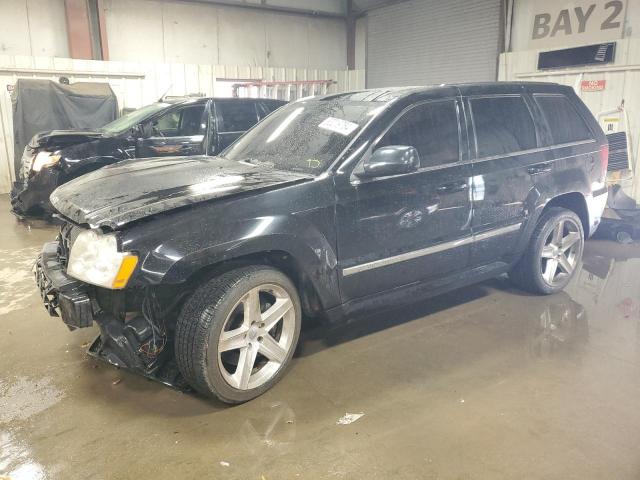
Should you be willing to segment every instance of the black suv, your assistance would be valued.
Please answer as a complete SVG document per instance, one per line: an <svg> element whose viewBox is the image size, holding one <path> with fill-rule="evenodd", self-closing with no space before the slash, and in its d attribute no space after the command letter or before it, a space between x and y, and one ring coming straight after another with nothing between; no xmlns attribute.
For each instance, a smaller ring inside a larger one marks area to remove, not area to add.
<svg viewBox="0 0 640 480"><path fill-rule="evenodd" d="M35 135L25 149L22 158L19 179L14 184L11 194L12 211L20 215L28 215L52 212L49 197L55 188L70 180L113 163L132 158L184 155L213 155L220 152L256 123L287 102L267 99L247 99L182 98L164 100L133 111L94 131L78 130L56 130Z"/></svg>
<svg viewBox="0 0 640 480"><path fill-rule="evenodd" d="M57 241L45 245L36 265L37 280L49 312L58 313L71 329L98 323L101 333L89 352L114 363L168 383L178 383L172 372L202 393L230 403L244 402L264 392L280 379L295 350L303 316L341 317L361 309L380 309L401 301L412 301L508 272L518 286L543 295L561 290L575 273L582 256L584 240L596 230L607 199L605 180L609 150L602 130L570 87L539 83L491 83L361 91L301 100L275 111L217 157L151 159L106 167L58 188L50 199L66 222Z"/></svg>

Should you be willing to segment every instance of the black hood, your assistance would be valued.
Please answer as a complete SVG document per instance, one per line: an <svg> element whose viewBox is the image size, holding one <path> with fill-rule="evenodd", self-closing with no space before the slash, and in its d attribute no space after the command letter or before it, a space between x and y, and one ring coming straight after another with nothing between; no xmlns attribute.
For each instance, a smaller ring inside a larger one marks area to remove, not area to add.
<svg viewBox="0 0 640 480"><path fill-rule="evenodd" d="M64 216L77 224L87 224L93 228L102 226L115 229L133 221L188 205L234 195L286 185L312 179L311 175L278 170L264 166L255 166L228 160L220 157L170 157L127 161L95 171L71 181L56 189L50 197L51 203Z"/></svg>
<svg viewBox="0 0 640 480"><path fill-rule="evenodd" d="M72 145L88 142L97 139L105 137L105 133L95 130L51 130L53 131L42 132L34 136L28 145L33 149L45 148L50 149L60 149Z"/></svg>

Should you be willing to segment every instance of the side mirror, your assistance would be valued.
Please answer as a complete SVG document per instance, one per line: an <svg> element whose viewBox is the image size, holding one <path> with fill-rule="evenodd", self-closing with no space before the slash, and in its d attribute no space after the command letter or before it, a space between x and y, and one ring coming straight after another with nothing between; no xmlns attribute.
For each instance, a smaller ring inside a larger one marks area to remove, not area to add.
<svg viewBox="0 0 640 480"><path fill-rule="evenodd" d="M380 177L410 173L415 171L419 168L420 164L419 154L415 148L410 146L404 146L394 145L379 148L364 162L362 171L355 174L359 177L367 178Z"/></svg>

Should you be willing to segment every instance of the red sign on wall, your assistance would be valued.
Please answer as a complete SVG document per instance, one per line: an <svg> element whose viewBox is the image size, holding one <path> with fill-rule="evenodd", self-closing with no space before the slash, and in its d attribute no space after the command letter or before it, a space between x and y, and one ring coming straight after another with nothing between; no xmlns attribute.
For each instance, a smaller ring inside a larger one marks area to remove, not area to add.
<svg viewBox="0 0 640 480"><path fill-rule="evenodd" d="M605 89L606 84L606 80L602 79L603 80L583 80L581 83L581 90L586 92L591 91L601 91Z"/></svg>

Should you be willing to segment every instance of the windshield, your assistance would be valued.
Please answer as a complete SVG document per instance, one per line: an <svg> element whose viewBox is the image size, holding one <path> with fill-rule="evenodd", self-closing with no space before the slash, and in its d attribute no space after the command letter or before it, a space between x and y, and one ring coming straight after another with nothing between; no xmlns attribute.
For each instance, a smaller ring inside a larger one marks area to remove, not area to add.
<svg viewBox="0 0 640 480"><path fill-rule="evenodd" d="M170 106L170 104L158 102L158 103L151 104L129 113L101 127L100 130L113 134L117 134L124 133L150 116Z"/></svg>
<svg viewBox="0 0 640 480"><path fill-rule="evenodd" d="M257 125L221 154L228 159L256 164L267 164L279 169L309 173L316 175L322 173L337 157L368 121L381 107L381 102L363 101L347 101L341 99L312 100L295 102L279 109Z"/></svg>

